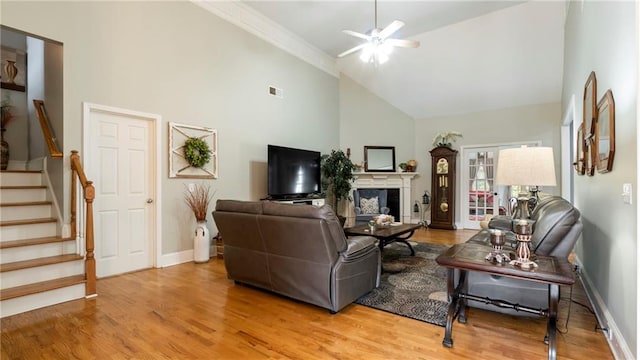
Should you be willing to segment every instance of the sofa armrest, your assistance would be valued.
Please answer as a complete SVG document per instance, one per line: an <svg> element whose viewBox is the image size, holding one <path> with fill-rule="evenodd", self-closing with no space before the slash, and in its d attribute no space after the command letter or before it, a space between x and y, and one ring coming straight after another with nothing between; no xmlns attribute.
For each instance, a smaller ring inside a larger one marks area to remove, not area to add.
<svg viewBox="0 0 640 360"><path fill-rule="evenodd" d="M359 256L364 252L368 252L370 249L375 247L376 239L370 236L354 236L347 239L347 249L341 253L342 257L347 258L355 258Z"/></svg>
<svg viewBox="0 0 640 360"><path fill-rule="evenodd" d="M362 211L360 207L354 207L355 214L357 215L361 215L362 213Z"/></svg>
<svg viewBox="0 0 640 360"><path fill-rule="evenodd" d="M513 228L512 223L513 219L511 216L501 215L497 215L499 216L494 216L489 220L488 227L490 229L496 229L508 231L513 231Z"/></svg>
<svg viewBox="0 0 640 360"><path fill-rule="evenodd" d="M380 213L383 214L388 215L390 211L390 208L388 207L381 207L380 209Z"/></svg>

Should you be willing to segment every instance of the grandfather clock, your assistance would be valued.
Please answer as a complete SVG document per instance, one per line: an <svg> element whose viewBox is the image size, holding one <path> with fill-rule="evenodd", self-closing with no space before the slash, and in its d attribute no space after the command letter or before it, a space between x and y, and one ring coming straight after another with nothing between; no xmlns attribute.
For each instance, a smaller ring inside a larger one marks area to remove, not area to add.
<svg viewBox="0 0 640 360"><path fill-rule="evenodd" d="M431 222L429 227L434 228L455 230L455 204L456 164L456 159L458 151L444 146L434 148L430 151L432 158L432 189Z"/></svg>

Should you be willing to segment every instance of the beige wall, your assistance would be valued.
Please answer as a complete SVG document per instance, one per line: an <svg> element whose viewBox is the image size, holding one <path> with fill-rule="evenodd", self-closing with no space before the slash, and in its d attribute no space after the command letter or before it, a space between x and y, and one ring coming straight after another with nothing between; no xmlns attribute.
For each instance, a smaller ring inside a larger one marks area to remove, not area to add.
<svg viewBox="0 0 640 360"><path fill-rule="evenodd" d="M447 131L460 131L464 136L453 144L453 148L459 151L461 146L491 145L537 141L541 141L543 146L550 146L554 148L554 153L557 178L557 183L560 184L560 136L561 112L559 103L550 103L474 113L427 119L417 120L415 130L416 158L423 165L419 171L421 175L414 183L414 193L420 195L426 190L431 191L431 157L429 152L433 147L433 139L439 133ZM456 223L460 223L460 198L456 195ZM545 192L560 194L560 185L555 188L544 188ZM457 173L461 174L460 166L462 162L459 152L457 164ZM460 189L459 182L456 189Z"/></svg>
<svg viewBox="0 0 640 360"><path fill-rule="evenodd" d="M637 201L632 205L624 204L621 195L623 183L637 184L637 119L638 71L639 61L637 45L638 27L636 16L637 2L586 2L570 2L565 31L565 59L563 95L563 108L567 107L572 95L577 99L576 118L583 119L582 101L585 83L591 71L595 71L597 80L597 100L601 98L607 89L612 89L615 102L615 144L616 150L612 172L593 176L574 176L575 204L580 209L584 226L583 237L576 247L576 252L583 265L583 276L594 289L598 306L609 312L603 326L613 327L616 353L625 358L630 357L622 351L631 349L637 359L637 257Z"/></svg>
<svg viewBox="0 0 640 360"><path fill-rule="evenodd" d="M66 156L72 149L82 149L82 102L89 102L161 115L161 157L162 219L163 254L192 249L192 218L182 200L184 184L194 181L167 178L167 125L169 121L217 128L219 135L219 179L209 182L216 191L215 198L257 199L266 195L266 159L268 143L328 152L339 145L338 79L245 32L189 2L22 2L2 1L2 24L61 42L64 46L64 152ZM267 94L269 84L284 89L284 99L278 99ZM217 232L210 217L209 224L213 234ZM65 204L70 197L65 189Z"/></svg>

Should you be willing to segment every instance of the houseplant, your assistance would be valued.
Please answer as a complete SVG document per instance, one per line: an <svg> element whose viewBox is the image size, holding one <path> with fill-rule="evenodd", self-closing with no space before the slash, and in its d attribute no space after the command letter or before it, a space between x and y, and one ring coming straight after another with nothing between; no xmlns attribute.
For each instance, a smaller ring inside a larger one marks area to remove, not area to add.
<svg viewBox="0 0 640 360"><path fill-rule="evenodd" d="M457 131L445 131L436 135L433 140L433 147L447 147L451 148L453 142L454 142L459 138L463 137L461 133Z"/></svg>
<svg viewBox="0 0 640 360"><path fill-rule="evenodd" d="M209 186L201 184L190 184L184 193L184 200L193 212L197 222L195 231L194 244L194 261L198 263L204 263L208 261L210 256L210 246L209 231L206 225L206 218L209 205L212 199L213 195Z"/></svg>
<svg viewBox="0 0 640 360"><path fill-rule="evenodd" d="M330 154L326 154L322 156L321 168L323 189L326 190L327 199L343 225L346 220L344 216L338 214L338 205L339 201L345 199L349 200L351 187L355 166L346 154L341 150L332 150Z"/></svg>

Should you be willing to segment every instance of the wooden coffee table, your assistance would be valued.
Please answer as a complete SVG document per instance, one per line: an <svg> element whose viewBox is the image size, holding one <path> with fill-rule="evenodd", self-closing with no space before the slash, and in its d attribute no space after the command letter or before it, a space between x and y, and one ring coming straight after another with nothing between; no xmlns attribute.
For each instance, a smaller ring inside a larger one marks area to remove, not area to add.
<svg viewBox="0 0 640 360"><path fill-rule="evenodd" d="M512 265L506 264L498 265L485 260L485 256L493 249L489 246L471 243L464 243L453 246L439 256L436 261L439 265L447 267L447 279L449 306L443 346L453 347L452 332L453 322L457 316L460 323L466 323L466 314L467 300L477 301L505 308L510 308L547 317L547 333L544 340L548 345L548 359L556 360L556 324L560 289L560 285L572 285L576 280L570 263L565 259L555 257L536 255L537 268L530 270L524 270ZM473 271L501 276L506 276L524 280L546 283L549 289L548 302L548 309L536 309L496 299L491 299L470 294L466 292L466 280L468 271ZM456 268L460 272L457 284L455 282L455 272Z"/></svg>
<svg viewBox="0 0 640 360"><path fill-rule="evenodd" d="M407 240L412 237L416 229L422 228L422 224L402 224L398 225L391 225L386 227L376 228L372 233L368 225L362 225L344 229L346 235L361 235L372 236L379 240L379 248L382 253L384 246L385 246L394 242L400 242L405 244L410 250L411 256L415 256L415 251Z"/></svg>

